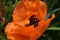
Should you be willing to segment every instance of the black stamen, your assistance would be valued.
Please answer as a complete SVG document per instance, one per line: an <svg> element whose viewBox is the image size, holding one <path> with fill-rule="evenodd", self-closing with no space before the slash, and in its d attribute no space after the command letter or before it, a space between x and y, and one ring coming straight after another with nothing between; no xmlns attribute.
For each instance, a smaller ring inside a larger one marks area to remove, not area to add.
<svg viewBox="0 0 60 40"><path fill-rule="evenodd" d="M28 25L34 25L34 27L38 26L39 19L34 17L34 16L35 15L31 16L29 20L30 20L30 24Z"/></svg>

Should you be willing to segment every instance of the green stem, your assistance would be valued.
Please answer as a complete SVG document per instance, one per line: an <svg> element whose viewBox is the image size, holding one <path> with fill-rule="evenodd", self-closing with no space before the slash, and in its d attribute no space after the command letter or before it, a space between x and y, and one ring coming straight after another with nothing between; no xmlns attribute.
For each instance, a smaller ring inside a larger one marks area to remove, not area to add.
<svg viewBox="0 0 60 40"><path fill-rule="evenodd" d="M47 28L47 30L60 30L60 27L49 27L51 28Z"/></svg>
<svg viewBox="0 0 60 40"><path fill-rule="evenodd" d="M47 15L45 18L46 21L49 17L51 17L52 14L60 10L60 8L56 8L58 9L51 10Z"/></svg>

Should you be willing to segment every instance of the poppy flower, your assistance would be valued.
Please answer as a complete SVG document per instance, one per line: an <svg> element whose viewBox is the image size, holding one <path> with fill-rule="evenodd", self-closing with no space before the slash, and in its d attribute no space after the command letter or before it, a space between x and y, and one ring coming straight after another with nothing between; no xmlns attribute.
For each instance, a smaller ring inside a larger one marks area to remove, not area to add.
<svg viewBox="0 0 60 40"><path fill-rule="evenodd" d="M52 14L52 17L47 19L46 21L45 18L47 14L47 6L45 2L38 0L24 0L22 1L17 5L16 6L13 12L13 16L12 14L13 18L13 21L10 23L8 23L5 29L5 33L6 33L8 39L13 40L36 40L40 37L41 37L44 32L45 32L49 25L51 21L55 18L55 14Z"/></svg>

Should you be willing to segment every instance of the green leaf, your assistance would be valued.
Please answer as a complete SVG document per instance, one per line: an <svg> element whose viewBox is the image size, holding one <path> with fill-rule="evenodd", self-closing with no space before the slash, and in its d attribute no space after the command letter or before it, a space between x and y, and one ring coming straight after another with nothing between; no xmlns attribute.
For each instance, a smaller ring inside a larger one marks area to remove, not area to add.
<svg viewBox="0 0 60 40"><path fill-rule="evenodd" d="M19 3L22 1L18 1L17 3L16 1L14 5L13 3L13 7L14 7Z"/></svg>
<svg viewBox="0 0 60 40"><path fill-rule="evenodd" d="M49 11L52 10L55 5L56 3L57 5L58 0L52 0L52 1L49 5Z"/></svg>
<svg viewBox="0 0 60 40"><path fill-rule="evenodd" d="M51 10L50 13L49 11L46 17L45 18L46 21L50 16L51 18L52 14L60 10L60 8L56 8L58 9Z"/></svg>
<svg viewBox="0 0 60 40"><path fill-rule="evenodd" d="M60 30L60 27L51 27L46 30Z"/></svg>

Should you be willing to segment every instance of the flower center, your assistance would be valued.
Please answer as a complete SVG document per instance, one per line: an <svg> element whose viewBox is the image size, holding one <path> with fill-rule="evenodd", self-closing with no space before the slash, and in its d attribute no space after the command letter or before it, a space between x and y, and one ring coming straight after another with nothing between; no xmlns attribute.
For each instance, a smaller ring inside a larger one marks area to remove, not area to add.
<svg viewBox="0 0 60 40"><path fill-rule="evenodd" d="M38 25L39 19L34 16L36 15L32 15L29 19L30 23L29 22L28 26L33 25L34 25L35 29Z"/></svg>

